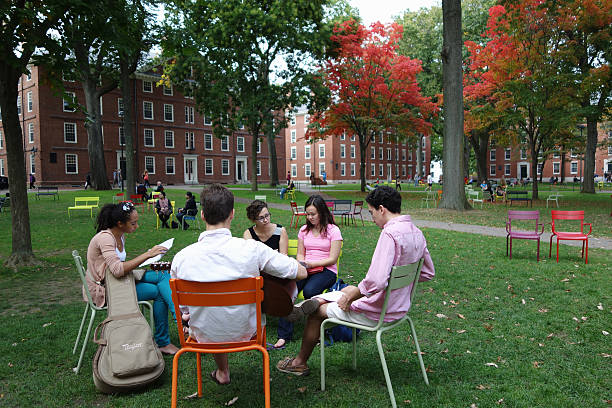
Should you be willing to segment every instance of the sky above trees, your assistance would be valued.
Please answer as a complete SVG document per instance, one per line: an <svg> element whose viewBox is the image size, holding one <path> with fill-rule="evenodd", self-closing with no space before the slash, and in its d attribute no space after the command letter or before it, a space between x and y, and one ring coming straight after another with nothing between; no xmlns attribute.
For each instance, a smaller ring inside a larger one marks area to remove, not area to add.
<svg viewBox="0 0 612 408"><path fill-rule="evenodd" d="M375 1L371 0L350 0L349 3L354 7L358 9L363 23L367 27L372 23L376 21L384 23L392 23L393 17L402 14L405 10L415 11L422 7L429 8L435 5L441 6L441 0L379 0Z"/></svg>

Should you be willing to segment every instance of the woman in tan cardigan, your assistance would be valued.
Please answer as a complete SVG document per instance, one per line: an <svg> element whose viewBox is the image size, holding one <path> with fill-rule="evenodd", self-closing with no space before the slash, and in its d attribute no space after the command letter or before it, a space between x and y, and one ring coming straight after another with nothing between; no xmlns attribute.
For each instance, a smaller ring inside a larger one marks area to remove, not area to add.
<svg viewBox="0 0 612 408"><path fill-rule="evenodd" d="M130 260L126 259L125 242L124 235L135 231L138 227L138 213L131 202L125 202L117 204L107 204L101 209L96 221L97 233L90 242L87 253L87 284L95 304L100 307L105 304L105 290L103 282L106 266L115 277L120 277L132 271L149 258L165 253L167 249L161 246L155 246L144 253ZM169 274L161 271L147 271L136 285L136 289L138 300L154 300L153 308L155 324L155 340L163 354L174 354L178 351L177 347L170 343L170 338L168 330L168 309L174 312L169 285Z"/></svg>

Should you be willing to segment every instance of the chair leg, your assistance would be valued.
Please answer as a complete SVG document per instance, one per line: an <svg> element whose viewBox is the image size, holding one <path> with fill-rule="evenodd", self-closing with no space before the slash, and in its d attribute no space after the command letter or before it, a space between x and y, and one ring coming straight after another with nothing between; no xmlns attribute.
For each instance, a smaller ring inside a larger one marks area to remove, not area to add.
<svg viewBox="0 0 612 408"><path fill-rule="evenodd" d="M82 332L86 318L89 308L89 303L86 303L85 308L80 326L76 339L73 349L72 355L73 354L75 354Z"/></svg>
<svg viewBox="0 0 612 408"><path fill-rule="evenodd" d="M321 390L325 392L325 339L324 335L325 327L325 321L323 321L320 328L320 360L321 382Z"/></svg>
<svg viewBox="0 0 612 408"><path fill-rule="evenodd" d="M586 244L585 251L585 264L588 264L588 240L589 239L585 240Z"/></svg>
<svg viewBox="0 0 612 408"><path fill-rule="evenodd" d="M506 256L508 256L509 252L508 253L509 243L509 235L507 235L506 240Z"/></svg>
<svg viewBox="0 0 612 408"><path fill-rule="evenodd" d="M539 262L539 256L540 244L540 240L538 237L537 242L537 262Z"/></svg>
<svg viewBox="0 0 612 408"><path fill-rule="evenodd" d="M96 310L92 308L91 311L91 317L89 322L88 327L84 340L82 348L79 359L77 365L73 370L78 376L78 372L79 373L85 351L87 347L88 342L94 320L95 320Z"/></svg>
<svg viewBox="0 0 612 408"><path fill-rule="evenodd" d="M410 325L413 339L414 340L417 352L417 355L422 373L426 385L429 385L428 377L426 371L423 361L416 333L412 319L408 316L408 321Z"/></svg>
<svg viewBox="0 0 612 408"><path fill-rule="evenodd" d="M202 380L202 373L201 354L203 353L196 353L196 361L197 377L197 381L198 397L202 397L203 393Z"/></svg>
<svg viewBox="0 0 612 408"><path fill-rule="evenodd" d="M175 354L173 359L172 378L171 401L171 407L176 408L177 404L177 395L178 373L178 364L180 355L185 351L181 349Z"/></svg>
<svg viewBox="0 0 612 408"><path fill-rule="evenodd" d="M581 258L584 258L585 242L584 239L583 241L581 253Z"/></svg>
<svg viewBox="0 0 612 408"><path fill-rule="evenodd" d="M270 397L270 372L269 355L265 347L261 346L259 349L263 356L263 375L265 406L266 408L270 408L271 404Z"/></svg>
<svg viewBox="0 0 612 408"><path fill-rule="evenodd" d="M357 335L356 328L352 328L352 336L353 356L353 370L356 370L357 366L357 360L356 356L357 346L356 339Z"/></svg>
<svg viewBox="0 0 612 408"><path fill-rule="evenodd" d="M557 238L557 264L559 261L559 238Z"/></svg>
<svg viewBox="0 0 612 408"><path fill-rule="evenodd" d="M549 258L551 258L552 242L553 236L555 235L551 234L549 241Z"/></svg>
<svg viewBox="0 0 612 408"><path fill-rule="evenodd" d="M512 237L510 237L510 248L509 257L511 260L512 256Z"/></svg>
<svg viewBox="0 0 612 408"><path fill-rule="evenodd" d="M386 383L388 390L389 396L391 400L391 404L393 408L396 408L397 406L390 378L384 354L384 351L382 347L382 340L381 342L382 331L377 331L376 336L376 341L380 359Z"/></svg>

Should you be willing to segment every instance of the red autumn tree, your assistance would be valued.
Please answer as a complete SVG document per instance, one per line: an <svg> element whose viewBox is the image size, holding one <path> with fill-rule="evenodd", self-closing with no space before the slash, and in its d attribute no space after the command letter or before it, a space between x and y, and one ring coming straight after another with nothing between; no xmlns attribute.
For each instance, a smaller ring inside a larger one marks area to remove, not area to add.
<svg viewBox="0 0 612 408"><path fill-rule="evenodd" d="M314 113L307 137L314 139L339 136L345 132L354 134L359 138L361 191L365 191L366 180L365 165L367 148L377 135L383 132L396 141L407 141L416 138L418 134L428 134L431 128L428 118L438 110L430 98L422 96L416 77L421 70L421 61L398 55L397 50L402 33L402 26L395 24L386 26L378 22L371 25L370 30L350 20L335 27L332 40L337 46L334 51L334 57L326 61L321 73L322 84L330 91L331 103L326 109Z"/></svg>

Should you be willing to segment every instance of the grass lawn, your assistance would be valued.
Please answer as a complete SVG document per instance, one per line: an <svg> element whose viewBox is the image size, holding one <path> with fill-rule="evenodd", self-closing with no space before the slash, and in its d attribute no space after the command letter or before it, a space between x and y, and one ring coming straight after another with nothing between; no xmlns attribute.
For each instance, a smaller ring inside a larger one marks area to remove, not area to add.
<svg viewBox="0 0 612 408"><path fill-rule="evenodd" d="M412 313L431 383L428 388L422 380L408 326L383 336L387 360L399 407L496 407L609 407L612 399L611 337L603 332L612 332L611 267L610 251L590 250L588 266L583 263L578 248L564 246L559 264L546 258L536 263L534 242L515 241L512 261L505 257L505 239L427 229L424 230L436 268L436 278L419 286ZM16 272L2 269L0 284L0 407L62 407L85 406L116 407L169 406L172 359L166 356L166 372L156 384L143 392L108 397L95 391L91 375L91 359L95 350L91 342L78 377L70 371L78 359L71 352L84 307L80 299L80 286L70 252L76 248L84 258L94 223L86 212L77 212L68 220L66 209L81 192L62 192L58 202L46 197L30 201L33 247L44 266ZM320 392L318 348L310 359L311 376L299 378L279 373L273 367L280 358L297 353L302 327L299 323L295 332L298 338L282 351L270 351L273 407L388 407L389 401L372 334L362 334L358 342L358 371L351 371L350 343L338 343L327 349L327 391ZM235 407L263 407L261 357L255 352L230 356L233 384L220 388L205 377L214 368L211 357L204 358L204 399L181 399L196 392L194 357L182 356L179 378L179 407L218 407L238 396ZM357 283L365 274L380 230L370 222L364 227L340 227L345 241L340 266L340 276L349 283ZM199 231L156 230L153 213L141 213L140 228L126 240L129 258L173 235L176 239L167 261L180 249L197 239ZM6 232L0 243L0 260L10 254L10 213L0 213L0 231ZM245 204L236 204L236 217L231 230L238 237L249 224L244 214ZM273 220L288 226L291 212L272 209ZM420 197L405 193L410 214L420 205ZM276 319L268 319L268 342L275 341ZM111 202L111 192L91 192L85 195L99 195L102 201ZM171 326L172 342L179 344L176 329ZM432 210L422 210L422 214L440 215ZM501 216L494 215L499 226L504 224ZM289 230L290 238L296 238L296 230Z"/></svg>

